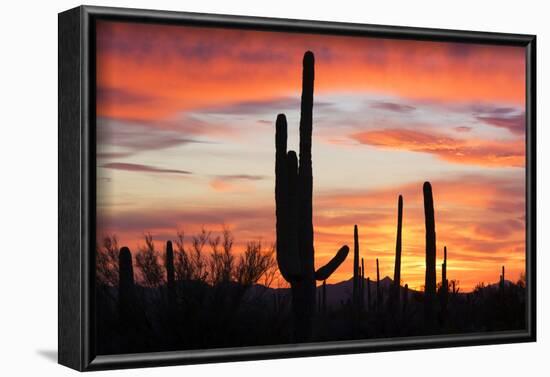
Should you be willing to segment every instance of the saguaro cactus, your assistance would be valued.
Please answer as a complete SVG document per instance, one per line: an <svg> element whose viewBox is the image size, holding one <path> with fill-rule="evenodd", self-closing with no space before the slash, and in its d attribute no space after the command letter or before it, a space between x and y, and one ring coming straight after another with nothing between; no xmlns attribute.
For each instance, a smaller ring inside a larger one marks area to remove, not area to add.
<svg viewBox="0 0 550 377"><path fill-rule="evenodd" d="M173 290L175 287L175 278L174 259L173 246L171 241L167 241L166 246L165 264L168 290Z"/></svg>
<svg viewBox="0 0 550 377"><path fill-rule="evenodd" d="M167 241L166 245L165 256L166 281L167 295L168 303L171 311L175 311L176 295L175 278L174 259L173 246L171 241Z"/></svg>
<svg viewBox="0 0 550 377"><path fill-rule="evenodd" d="M400 284L401 278L400 274L401 270L401 260L402 238L402 226L403 204L403 200L402 195L399 195L398 200L398 212L397 225L396 246L395 263L394 272L394 276L392 298L393 303L398 309L400 298Z"/></svg>
<svg viewBox="0 0 550 377"><path fill-rule="evenodd" d="M505 268L503 264L502 268L502 272L500 276L500 286L501 290L504 290L505 284Z"/></svg>
<svg viewBox="0 0 550 377"><path fill-rule="evenodd" d="M380 279L379 264L379 260L380 259L376 258L376 271L377 275L376 290L376 301L377 309L379 310L383 309L381 307L382 303L380 287Z"/></svg>
<svg viewBox="0 0 550 377"><path fill-rule="evenodd" d="M364 310L364 289L365 275L364 260L365 259L361 258L361 267L360 294L360 309L363 310Z"/></svg>
<svg viewBox="0 0 550 377"><path fill-rule="evenodd" d="M425 325L430 329L433 325L435 307L434 309L436 288L436 238L433 197L431 183L425 182L423 186L425 220L426 265L424 301L424 307Z"/></svg>
<svg viewBox="0 0 550 377"><path fill-rule="evenodd" d="M135 304L134 299L135 292L133 266L131 253L128 247L122 247L119 252L119 284L118 288L119 306L119 315L121 324L125 326L130 323Z"/></svg>
<svg viewBox="0 0 550 377"><path fill-rule="evenodd" d="M443 320L445 320L447 315L447 311L449 291L449 287L447 277L447 248L448 247L444 246L444 260L442 264L442 270L441 293L441 311Z"/></svg>
<svg viewBox="0 0 550 377"><path fill-rule="evenodd" d="M447 276L447 248L448 247L444 246L444 260L442 264L442 290L446 295L449 291L449 282Z"/></svg>
<svg viewBox="0 0 550 377"><path fill-rule="evenodd" d="M353 272L353 305L355 310L357 311L360 305L360 276L359 253L358 230L357 225L354 225L354 249Z"/></svg>
<svg viewBox="0 0 550 377"><path fill-rule="evenodd" d="M310 338L312 329L312 319L315 309L315 280L325 281L346 258L349 251L349 246L343 246L329 262L318 270L314 271L314 237L312 217L312 161L311 154L314 66L314 54L309 51L304 54L303 65L300 129L299 165L295 151L287 151L287 122L284 114L278 114L276 122L276 134L275 138L276 148L275 179L277 258L278 267L282 275L291 285L293 315L294 313L294 341L306 341Z"/></svg>

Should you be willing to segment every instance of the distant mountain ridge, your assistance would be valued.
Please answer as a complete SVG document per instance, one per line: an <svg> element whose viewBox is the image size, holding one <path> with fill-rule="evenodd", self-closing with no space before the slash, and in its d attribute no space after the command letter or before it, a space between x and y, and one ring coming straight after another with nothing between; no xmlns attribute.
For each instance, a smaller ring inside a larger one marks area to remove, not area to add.
<svg viewBox="0 0 550 377"><path fill-rule="evenodd" d="M345 304L352 299L353 283L353 278L350 279L326 285L327 306L332 307ZM248 295L252 296L262 294L269 296L277 295L284 296L290 293L290 288L271 288L258 284L249 289ZM380 282L380 290L381 296L385 301L389 296L393 281L389 276L385 276ZM376 301L376 280L371 280L370 285L370 292L372 303ZM484 285L484 289L499 289L500 282ZM408 288L409 296L416 294L423 294L423 291ZM367 279L364 279L365 295L365 306L367 301ZM505 287L517 285L511 281L505 279ZM400 286L400 294L402 295L405 289L404 286ZM322 290L322 286L317 286L317 295ZM461 296L467 293L461 291L457 294Z"/></svg>

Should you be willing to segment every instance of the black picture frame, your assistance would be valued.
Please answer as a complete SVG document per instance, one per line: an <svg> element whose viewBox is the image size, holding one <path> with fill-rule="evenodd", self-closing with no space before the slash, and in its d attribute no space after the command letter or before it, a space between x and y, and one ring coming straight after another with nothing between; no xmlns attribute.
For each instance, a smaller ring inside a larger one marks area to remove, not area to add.
<svg viewBox="0 0 550 377"><path fill-rule="evenodd" d="M58 72L59 76L58 119L59 132L58 167L59 274L58 321L59 363L79 371L214 362L388 351L536 341L536 64L536 36L529 35L340 23L163 11L81 6L59 14L58 23ZM437 41L472 42L483 44L524 46L526 54L526 233L527 330L521 331L368 340L204 350L97 356L94 349L94 264L96 207L95 195L96 191L95 84L95 21L99 20L120 20L167 24L213 26L260 30L269 30Z"/></svg>

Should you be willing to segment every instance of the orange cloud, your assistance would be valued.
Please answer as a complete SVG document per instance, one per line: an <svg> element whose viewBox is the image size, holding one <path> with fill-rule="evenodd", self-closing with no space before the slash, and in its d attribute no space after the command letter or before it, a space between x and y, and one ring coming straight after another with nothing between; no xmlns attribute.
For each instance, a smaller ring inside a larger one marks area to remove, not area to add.
<svg viewBox="0 0 550 377"><path fill-rule="evenodd" d="M384 148L432 154L445 161L462 164L466 164L490 167L525 167L525 140L499 141L491 141L479 139L459 139L434 132L426 132L404 129L384 129L361 132L351 135L351 138L362 144Z"/></svg>
<svg viewBox="0 0 550 377"><path fill-rule="evenodd" d="M97 25L97 78L98 86L97 111L100 116L139 120L155 120L174 117L181 112L212 105L242 101L267 99L286 95L290 92L299 92L301 59L304 51L310 49L316 53L316 91L373 91L416 99L437 99L441 101L501 101L523 105L525 93L524 48L517 47L321 35L313 34L250 31L218 28L189 27L100 21Z"/></svg>

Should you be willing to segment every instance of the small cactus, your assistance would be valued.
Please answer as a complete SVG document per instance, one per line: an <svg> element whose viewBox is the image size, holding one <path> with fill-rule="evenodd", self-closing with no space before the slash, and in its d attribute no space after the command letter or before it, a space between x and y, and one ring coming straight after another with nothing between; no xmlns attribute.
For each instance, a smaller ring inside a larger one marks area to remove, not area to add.
<svg viewBox="0 0 550 377"><path fill-rule="evenodd" d="M393 303L397 308L399 306L400 296L401 266L402 237L402 227L403 205L403 199L402 195L399 195L398 200L398 215L397 224L396 247L395 261L393 286L392 299Z"/></svg>
<svg viewBox="0 0 550 377"><path fill-rule="evenodd" d="M360 309L363 310L364 310L364 285L365 279L364 274L365 276L364 260L365 259L361 258L361 278L360 283L361 281L360 288Z"/></svg>
<svg viewBox="0 0 550 377"><path fill-rule="evenodd" d="M166 284L168 292L168 298L171 305L175 304L176 295L175 284L175 278L174 257L173 246L171 241L167 241L166 247L165 264L167 280L167 284Z"/></svg>
<svg viewBox="0 0 550 377"><path fill-rule="evenodd" d="M126 325L130 323L135 303L135 286L133 269L132 256L128 247L122 247L119 252L119 283L118 287L119 305L119 313L121 324Z"/></svg>
<svg viewBox="0 0 550 377"><path fill-rule="evenodd" d="M380 283L379 261L379 260L380 259L376 258L376 271L377 275L376 290L376 298L377 310L381 310L382 300L381 296Z"/></svg>
<svg viewBox="0 0 550 377"><path fill-rule="evenodd" d="M447 277L447 248L448 247L444 246L444 260L442 264L442 276L440 296L441 296L441 312L443 320L445 320L447 315L448 299L449 293L449 289Z"/></svg>
<svg viewBox="0 0 550 377"><path fill-rule="evenodd" d="M500 289L503 290L504 290L505 286L505 266L503 265L501 269L502 269L502 272L500 276Z"/></svg>
<svg viewBox="0 0 550 377"><path fill-rule="evenodd" d="M354 249L353 272L353 304L356 310L358 310L360 303L360 276L359 253L358 228L355 224L354 227Z"/></svg>

